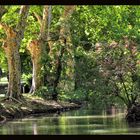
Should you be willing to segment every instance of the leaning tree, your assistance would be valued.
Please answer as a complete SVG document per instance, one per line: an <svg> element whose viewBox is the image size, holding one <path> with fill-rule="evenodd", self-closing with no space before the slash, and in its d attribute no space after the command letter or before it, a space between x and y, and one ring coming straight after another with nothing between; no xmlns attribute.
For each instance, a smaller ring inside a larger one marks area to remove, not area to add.
<svg viewBox="0 0 140 140"><path fill-rule="evenodd" d="M19 16L18 22L15 28L10 27L10 26L3 22L0 22L0 28L3 29L6 35L6 38L0 40L4 41L3 42L2 48L4 49L6 57L7 57L8 64L9 78L8 90L6 95L7 99L12 100L20 100L22 96L20 93L21 85L21 68L20 57L19 50L21 43L22 40L24 36L24 32L26 25L26 21L28 14L29 10L29 6L28 5L24 5L20 7Z"/></svg>

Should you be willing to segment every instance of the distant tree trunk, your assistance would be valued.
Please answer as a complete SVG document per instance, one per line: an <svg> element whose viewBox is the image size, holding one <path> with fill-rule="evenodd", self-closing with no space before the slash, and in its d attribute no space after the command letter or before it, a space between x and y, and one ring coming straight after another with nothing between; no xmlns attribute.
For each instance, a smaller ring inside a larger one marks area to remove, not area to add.
<svg viewBox="0 0 140 140"><path fill-rule="evenodd" d="M37 90L42 86L44 85L44 81L43 79L42 72L41 68L43 68L43 65L41 61L44 56L44 55L46 51L46 43L47 39L46 34L47 25L48 11L48 6L44 6L43 13L43 19L40 18L42 17L38 17L40 16L36 14L38 13L34 13L39 22L41 26L40 30L39 39L37 40L33 40L28 44L27 48L29 51L30 52L33 65L32 83L31 90L30 88L30 93L34 93Z"/></svg>
<svg viewBox="0 0 140 140"><path fill-rule="evenodd" d="M53 83L53 90L52 99L56 101L57 101L57 97L58 99L57 95L58 97L57 87L59 83L62 70L62 60L65 49L63 46L60 51L60 54L58 58L57 63L56 75L55 79Z"/></svg>
<svg viewBox="0 0 140 140"><path fill-rule="evenodd" d="M63 22L62 23L60 30L60 35L59 40L61 48L60 51L60 56L59 54L56 66L56 75L55 79L53 83L53 92L52 99L56 101L58 100L58 95L57 88L60 80L62 69L62 61L63 55L67 46L71 39L70 38L70 31L68 22L67 22L70 16L73 12L75 8L75 6L65 6L64 13L63 13L61 18L59 19Z"/></svg>
<svg viewBox="0 0 140 140"><path fill-rule="evenodd" d="M14 99L20 100L22 96L20 93L21 83L21 72L20 57L19 50L21 41L24 35L24 31L26 24L27 15L29 10L29 6L21 6L20 13L20 18L16 28L16 31L10 27L3 23L0 24L0 27L4 29L6 33L7 37L4 41L2 46L5 52L7 59L8 63L9 77L8 91L6 95L7 98L13 100Z"/></svg>

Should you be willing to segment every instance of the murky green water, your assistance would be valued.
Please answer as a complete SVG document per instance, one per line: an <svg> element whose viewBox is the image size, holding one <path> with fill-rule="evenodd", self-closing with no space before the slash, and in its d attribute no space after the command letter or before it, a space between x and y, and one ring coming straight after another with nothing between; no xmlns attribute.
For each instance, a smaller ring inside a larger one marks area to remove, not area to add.
<svg viewBox="0 0 140 140"><path fill-rule="evenodd" d="M9 135L16 134L21 135L19 134L26 135L31 134L33 135L37 135L41 134L46 135L63 135L68 134L72 135L77 134L83 134L92 135L99 134L97 135L106 134L140 134L140 124L136 124L128 125L124 118L125 114L124 110L119 109L113 110L110 113L104 110L102 111L97 111L81 109L79 110L75 110L67 112L65 112L58 116L56 114L52 114L48 116L44 116L46 115L36 117L34 116L18 120L7 122L4 126L0 126L0 134L4 134Z"/></svg>

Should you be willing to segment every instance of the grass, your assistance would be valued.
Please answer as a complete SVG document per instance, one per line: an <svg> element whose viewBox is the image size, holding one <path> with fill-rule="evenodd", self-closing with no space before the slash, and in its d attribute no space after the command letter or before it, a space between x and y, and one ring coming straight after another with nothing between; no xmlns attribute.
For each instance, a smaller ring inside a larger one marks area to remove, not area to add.
<svg viewBox="0 0 140 140"><path fill-rule="evenodd" d="M44 100L44 99L36 95L33 95L29 93L23 93L24 98L27 99L31 100L35 99Z"/></svg>

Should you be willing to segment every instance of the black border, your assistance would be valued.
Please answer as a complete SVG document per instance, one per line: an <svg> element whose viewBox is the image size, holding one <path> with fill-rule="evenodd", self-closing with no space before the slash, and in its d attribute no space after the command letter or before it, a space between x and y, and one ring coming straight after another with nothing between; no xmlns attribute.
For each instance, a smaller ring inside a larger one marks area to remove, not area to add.
<svg viewBox="0 0 140 140"><path fill-rule="evenodd" d="M128 139L132 140L139 139L139 135L0 135L0 139L4 140L5 139L9 140L10 139L15 139L13 140L17 139L19 140L19 138L20 138L28 140L32 140L30 139L36 140L40 140L38 139L43 140L84 140L82 139L87 140L106 140L104 139L109 140L128 140Z"/></svg>
<svg viewBox="0 0 140 140"><path fill-rule="evenodd" d="M138 5L140 4L140 0L0 0L0 5Z"/></svg>
<svg viewBox="0 0 140 140"><path fill-rule="evenodd" d="M140 4L140 0L43 0L45 1L41 0L0 0L0 5L138 5ZM49 135L0 135L0 139L15 139L15 138L19 140L19 138L26 139L30 139L28 140L35 139L41 139L41 140L45 139L52 140L50 139L61 140L68 140L66 139L79 140L83 139L87 140L88 137L88 140L92 139L97 140L99 139L104 140L104 139L111 140L129 139L133 140L139 138L140 135L51 135L53 136Z"/></svg>

